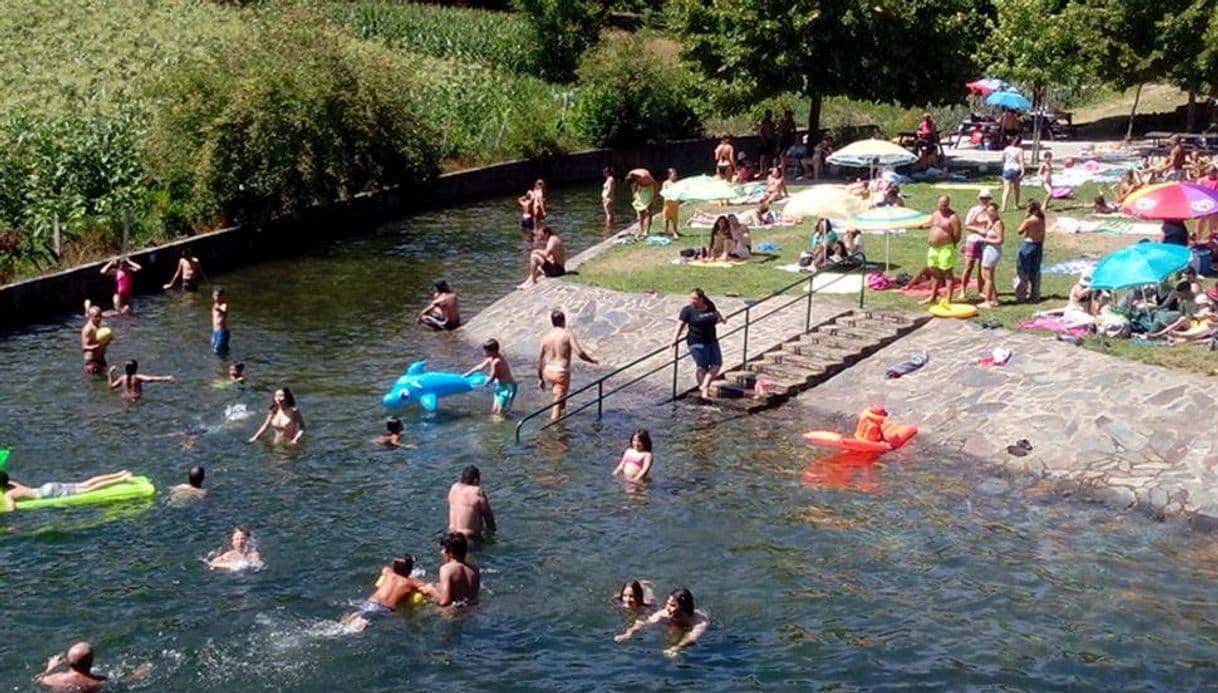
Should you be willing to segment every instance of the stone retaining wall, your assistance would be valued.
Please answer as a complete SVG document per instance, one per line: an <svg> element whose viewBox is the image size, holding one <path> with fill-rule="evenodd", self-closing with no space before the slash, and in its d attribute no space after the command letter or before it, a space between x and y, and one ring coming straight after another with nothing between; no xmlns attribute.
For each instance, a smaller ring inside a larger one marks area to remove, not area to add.
<svg viewBox="0 0 1218 693"><path fill-rule="evenodd" d="M710 170L715 139L697 139L623 150L593 150L573 153L549 160L520 160L443 174L432 187L417 189L402 186L311 210L295 217L256 227L238 227L202 234L130 254L144 269L135 282L140 293L160 290L161 284L171 276L181 248L187 245L210 272L216 273L295 252L313 242L365 233L394 218L468 201L522 192L541 176L554 187L594 183L602 180L602 169L610 165L620 174L637 166L658 170L672 166L684 171ZM85 297L109 306L114 280L98 274L105 260L0 287L0 329L10 329L53 318L57 314L79 311ZM736 137L738 146L755 153L756 137Z"/></svg>

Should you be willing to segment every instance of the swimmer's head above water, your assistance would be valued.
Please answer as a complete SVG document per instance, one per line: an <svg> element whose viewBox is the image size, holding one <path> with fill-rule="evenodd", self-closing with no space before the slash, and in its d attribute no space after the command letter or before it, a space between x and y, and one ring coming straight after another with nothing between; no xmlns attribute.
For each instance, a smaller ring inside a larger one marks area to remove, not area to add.
<svg viewBox="0 0 1218 693"><path fill-rule="evenodd" d="M0 470L0 490L9 490L12 486L10 482L10 478L7 472Z"/></svg>
<svg viewBox="0 0 1218 693"><path fill-rule="evenodd" d="M480 471L476 465L467 465L462 471L460 475L460 483L467 485L479 485L480 481Z"/></svg>
<svg viewBox="0 0 1218 693"><path fill-rule="evenodd" d="M391 566L395 574L407 578L411 577L414 567L414 558L410 553L405 553L394 559Z"/></svg>
<svg viewBox="0 0 1218 693"><path fill-rule="evenodd" d="M230 379L234 380L238 380L242 379L244 375L245 365L242 361L229 365L229 371L228 371Z"/></svg>
<svg viewBox="0 0 1218 693"><path fill-rule="evenodd" d="M249 529L243 526L237 526L234 530L231 538L232 548L240 553L246 553L250 548L250 543L251 535Z"/></svg>
<svg viewBox="0 0 1218 693"><path fill-rule="evenodd" d="M490 356L495 356L499 354L500 346L497 340L493 338L490 338L485 341L482 346L485 355Z"/></svg>
<svg viewBox="0 0 1218 693"><path fill-rule="evenodd" d="M560 328L565 327L565 314L560 309L556 309L551 312L551 320L552 326Z"/></svg>
<svg viewBox="0 0 1218 693"><path fill-rule="evenodd" d="M452 293L452 291L446 280L442 279L438 279L433 282L433 287L434 293L438 295Z"/></svg>
<svg viewBox="0 0 1218 693"><path fill-rule="evenodd" d="M188 482L191 487L200 489L202 488L205 476L205 469L201 466L195 466L190 469L188 473Z"/></svg>
<svg viewBox="0 0 1218 693"><path fill-rule="evenodd" d="M133 376L137 374L138 370L138 362L134 359L130 359L124 366L124 371L127 376Z"/></svg>
<svg viewBox="0 0 1218 693"><path fill-rule="evenodd" d="M397 417L389 417L386 421L386 429L387 433L396 435L402 433L403 429L403 422Z"/></svg>
<svg viewBox="0 0 1218 693"><path fill-rule="evenodd" d="M457 532L449 532L440 540L441 551L446 559L452 559L463 562L466 556L468 549L468 541L464 534Z"/></svg>
<svg viewBox="0 0 1218 693"><path fill-rule="evenodd" d="M93 666L94 656L94 651L90 643L82 641L75 644L68 650L66 659L69 669L89 675Z"/></svg>
<svg viewBox="0 0 1218 693"><path fill-rule="evenodd" d="M640 581L636 580L632 580L624 584L619 593L618 598L621 604L627 608L639 608L651 605L647 597L644 588Z"/></svg>
<svg viewBox="0 0 1218 693"><path fill-rule="evenodd" d="M671 592L666 602L665 608L669 617L681 616L684 617L693 617L695 609L692 593L686 588L677 588Z"/></svg>
<svg viewBox="0 0 1218 693"><path fill-rule="evenodd" d="M642 452L652 452L652 441L648 430L643 428L637 428L634 432L631 438L631 447L636 450Z"/></svg>

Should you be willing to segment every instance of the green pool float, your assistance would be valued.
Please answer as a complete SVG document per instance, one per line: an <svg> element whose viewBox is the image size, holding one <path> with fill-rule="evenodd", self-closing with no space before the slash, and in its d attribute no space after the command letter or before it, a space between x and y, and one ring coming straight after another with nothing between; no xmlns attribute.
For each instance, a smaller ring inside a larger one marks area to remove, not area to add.
<svg viewBox="0 0 1218 693"><path fill-rule="evenodd" d="M10 451L6 449L0 449L0 471L3 471L5 468L7 460L10 454Z"/></svg>
<svg viewBox="0 0 1218 693"><path fill-rule="evenodd" d="M147 498L155 496L155 488L147 477L138 476L121 483L105 487L91 492L61 497L32 500L21 500L16 502L16 510L28 510L57 507L68 507L92 505Z"/></svg>

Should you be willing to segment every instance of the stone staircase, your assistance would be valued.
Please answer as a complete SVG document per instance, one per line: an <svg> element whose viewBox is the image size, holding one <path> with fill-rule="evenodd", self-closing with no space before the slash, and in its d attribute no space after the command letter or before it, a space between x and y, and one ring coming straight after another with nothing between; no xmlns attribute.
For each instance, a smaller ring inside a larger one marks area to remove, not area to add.
<svg viewBox="0 0 1218 693"><path fill-rule="evenodd" d="M867 309L857 309L841 313L817 325L808 333L794 338L750 360L738 368L729 371L712 384L711 391L717 405L745 411L750 413L777 406L798 394L820 384L928 322L930 317L912 317L892 312Z"/></svg>

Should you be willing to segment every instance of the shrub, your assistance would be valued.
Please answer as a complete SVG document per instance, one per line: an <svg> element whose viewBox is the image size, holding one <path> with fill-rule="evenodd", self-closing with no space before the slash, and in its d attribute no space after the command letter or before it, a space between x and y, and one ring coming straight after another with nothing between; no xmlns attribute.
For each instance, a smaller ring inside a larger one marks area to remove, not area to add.
<svg viewBox="0 0 1218 693"><path fill-rule="evenodd" d="M695 81L691 73L676 60L664 61L648 55L643 43L637 37L609 42L586 56L579 67L580 89L573 116L574 129L585 139L600 146L613 147L692 137L700 133L701 124L693 105Z"/></svg>
<svg viewBox="0 0 1218 693"><path fill-rule="evenodd" d="M192 63L173 72L157 90L163 101L149 144L149 168L168 189L171 198L190 201L182 215L197 223L211 221L216 213L225 221L253 220L298 212L305 208L407 180L428 181L438 170L437 138L414 97L419 88L411 79L412 67L406 60L342 34L309 12L293 11L255 20L253 34L240 48L220 49L211 59Z"/></svg>

